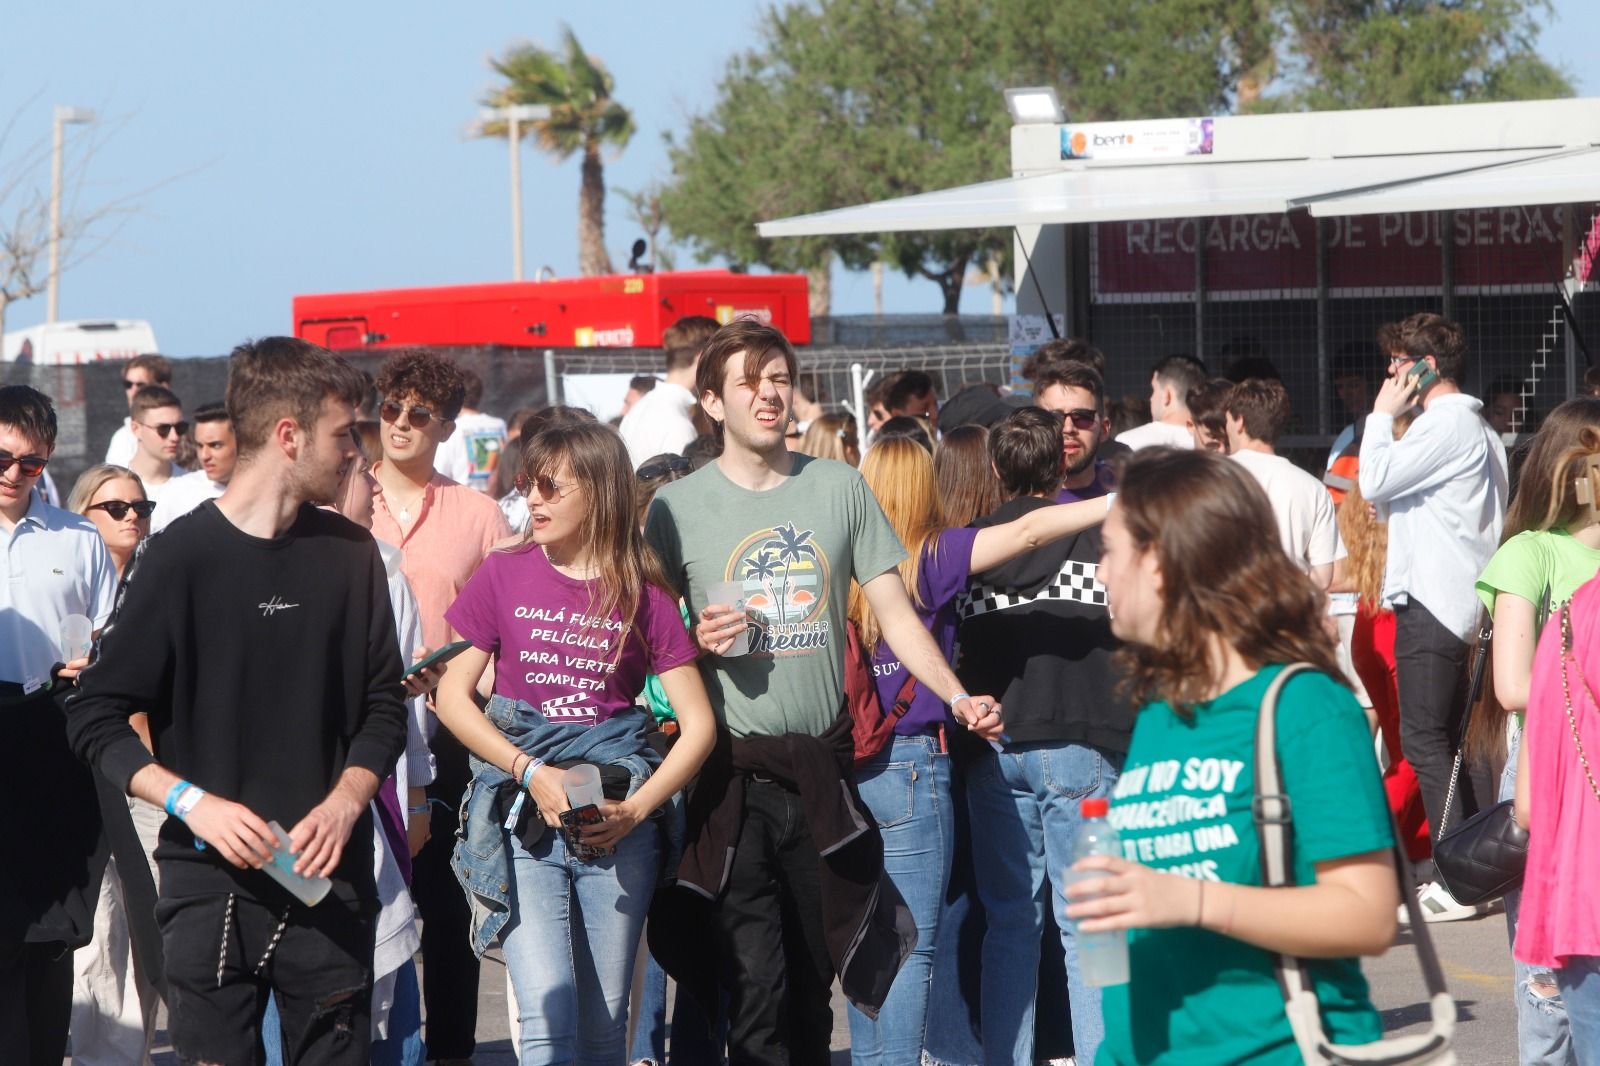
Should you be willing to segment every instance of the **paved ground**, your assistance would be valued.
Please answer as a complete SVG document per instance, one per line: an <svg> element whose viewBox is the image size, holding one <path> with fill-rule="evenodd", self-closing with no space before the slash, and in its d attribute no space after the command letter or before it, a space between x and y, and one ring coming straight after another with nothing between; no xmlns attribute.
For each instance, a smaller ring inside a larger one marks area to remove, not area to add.
<svg viewBox="0 0 1600 1066"><path fill-rule="evenodd" d="M1477 920L1430 927L1443 962L1447 980L1458 1005L1459 1025L1456 1047L1461 1066L1506 1066L1517 1063L1516 1023L1504 918L1498 914ZM1411 937L1403 931L1395 947L1381 959L1368 961L1365 968L1388 1032L1418 1031L1427 1025L1427 1007ZM515 1056L510 1044L505 1002L503 969L496 955L485 963L480 991L478 1066L515 1066ZM836 995L834 1044L836 1065L848 1063L848 1034L843 1003ZM163 1035L155 1060L156 1066L177 1066Z"/></svg>

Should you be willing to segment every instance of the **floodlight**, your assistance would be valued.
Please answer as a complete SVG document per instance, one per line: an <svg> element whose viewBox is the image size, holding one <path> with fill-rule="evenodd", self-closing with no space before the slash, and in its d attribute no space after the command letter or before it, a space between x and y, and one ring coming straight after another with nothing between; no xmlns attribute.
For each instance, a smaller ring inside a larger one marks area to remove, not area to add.
<svg viewBox="0 0 1600 1066"><path fill-rule="evenodd" d="M1060 124L1067 119L1054 86L1037 87L1009 88L1004 90L1007 106L1015 125L1043 123Z"/></svg>

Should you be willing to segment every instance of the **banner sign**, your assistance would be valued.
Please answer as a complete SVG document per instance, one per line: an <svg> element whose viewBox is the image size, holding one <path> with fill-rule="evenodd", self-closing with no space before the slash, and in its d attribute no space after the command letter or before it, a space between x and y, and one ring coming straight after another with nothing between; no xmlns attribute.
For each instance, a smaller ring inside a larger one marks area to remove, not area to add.
<svg viewBox="0 0 1600 1066"><path fill-rule="evenodd" d="M1442 283L1443 241L1454 244L1454 285L1459 293L1486 287L1510 287L1524 291L1547 289L1566 275L1561 236L1567 208L1557 205L1360 216L1332 218L1327 221L1328 282L1332 296L1370 295L1371 289L1437 289ZM1252 215L1100 223L1094 229L1095 295L1099 298L1166 296L1183 300L1196 289L1196 248L1204 247L1204 286L1208 295L1314 296L1317 282L1315 220L1304 211L1290 214ZM1589 235L1589 210L1584 209L1582 235Z"/></svg>
<svg viewBox="0 0 1600 1066"><path fill-rule="evenodd" d="M1214 120L1210 118L1099 123L1062 127L1060 133L1060 157L1064 160L1092 159L1106 161L1124 161L1211 155L1214 149Z"/></svg>

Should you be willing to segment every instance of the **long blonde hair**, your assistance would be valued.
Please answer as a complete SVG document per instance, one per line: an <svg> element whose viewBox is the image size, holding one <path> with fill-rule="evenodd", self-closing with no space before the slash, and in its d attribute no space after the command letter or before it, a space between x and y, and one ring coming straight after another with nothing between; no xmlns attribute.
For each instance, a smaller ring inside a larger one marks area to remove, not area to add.
<svg viewBox="0 0 1600 1066"><path fill-rule="evenodd" d="M935 489L933 462L926 449L910 438L892 437L876 442L862 460L861 472L909 556L899 564L899 572L913 603L922 608L919 577L924 548L945 528ZM857 625L863 643L871 654L875 654L882 635L880 626L859 585L852 582L848 611L849 619Z"/></svg>
<svg viewBox="0 0 1600 1066"><path fill-rule="evenodd" d="M669 587L658 558L643 538L635 503L635 478L625 445L613 429L599 424L578 422L546 427L523 444L522 474L530 484L539 476L553 477L564 464L586 499L588 512L582 528L583 547L599 576L591 585L590 618L610 620L615 613L630 628L649 584L668 591ZM537 550L530 528L514 551ZM612 648L611 661L615 663L625 641L619 639Z"/></svg>

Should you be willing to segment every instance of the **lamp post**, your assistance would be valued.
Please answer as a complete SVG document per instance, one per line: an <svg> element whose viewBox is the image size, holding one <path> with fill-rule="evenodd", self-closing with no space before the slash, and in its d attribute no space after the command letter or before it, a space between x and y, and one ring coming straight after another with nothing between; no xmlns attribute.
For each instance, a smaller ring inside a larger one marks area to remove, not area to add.
<svg viewBox="0 0 1600 1066"><path fill-rule="evenodd" d="M511 208L513 253L513 280L523 280L523 247L520 167L520 127L523 122L546 120L552 115L549 105L528 105L524 104L495 108L485 108L480 113L480 120L485 123L504 120L507 124L510 159Z"/></svg>
<svg viewBox="0 0 1600 1066"><path fill-rule="evenodd" d="M59 249L61 234L60 212L62 184L64 125L69 123L80 124L92 122L95 116L92 110L58 105L54 109L53 118L52 178L50 212L49 263L47 291L47 322L54 323L58 317Z"/></svg>

